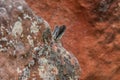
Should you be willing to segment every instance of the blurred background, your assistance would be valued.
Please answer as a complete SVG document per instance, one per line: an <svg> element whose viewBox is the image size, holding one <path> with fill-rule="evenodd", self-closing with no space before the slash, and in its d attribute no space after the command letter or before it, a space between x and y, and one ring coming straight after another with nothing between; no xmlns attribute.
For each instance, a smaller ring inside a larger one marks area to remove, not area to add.
<svg viewBox="0 0 120 80"><path fill-rule="evenodd" d="M120 78L120 0L26 0L28 4L33 10L37 15L45 19L50 25L52 29L57 25L59 26L63 24L67 26L67 29L62 39L63 46L70 52L72 52L77 58L78 59L82 69L82 73L80 79L81 80L119 80Z"/></svg>

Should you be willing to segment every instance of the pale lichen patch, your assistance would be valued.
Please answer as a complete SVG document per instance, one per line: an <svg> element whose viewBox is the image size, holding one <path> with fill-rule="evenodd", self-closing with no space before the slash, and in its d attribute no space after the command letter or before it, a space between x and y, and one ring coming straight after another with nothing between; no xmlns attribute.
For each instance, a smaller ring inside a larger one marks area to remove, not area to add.
<svg viewBox="0 0 120 80"><path fill-rule="evenodd" d="M16 71L18 72L16 73L22 73L22 70L20 70L19 66Z"/></svg>
<svg viewBox="0 0 120 80"><path fill-rule="evenodd" d="M27 14L22 14L24 15L24 19L28 19L32 20L32 18Z"/></svg>
<svg viewBox="0 0 120 80"><path fill-rule="evenodd" d="M9 5L10 10L13 6L11 5Z"/></svg>
<svg viewBox="0 0 120 80"><path fill-rule="evenodd" d="M22 22L22 21L21 17L18 17L18 20Z"/></svg>
<svg viewBox="0 0 120 80"><path fill-rule="evenodd" d="M17 9L22 10L23 10L23 6L18 6Z"/></svg>
<svg viewBox="0 0 120 80"><path fill-rule="evenodd" d="M8 41L8 39L6 37L2 37L0 40L1 41Z"/></svg>
<svg viewBox="0 0 120 80"><path fill-rule="evenodd" d="M45 58L42 58L38 60L38 63L41 65L47 64L48 62L49 61Z"/></svg>
<svg viewBox="0 0 120 80"><path fill-rule="evenodd" d="M31 36L29 34L27 37L29 43L33 48L34 46L34 42Z"/></svg>
<svg viewBox="0 0 120 80"><path fill-rule="evenodd" d="M16 35L21 35L23 31L22 24L20 21L17 21L17 23L16 21L12 30L12 35L16 37L18 36Z"/></svg>
<svg viewBox="0 0 120 80"><path fill-rule="evenodd" d="M6 37L2 37L1 39L0 37L0 42L2 42L6 45L0 44L0 52L6 52L7 51L6 42L8 42L8 39Z"/></svg>
<svg viewBox="0 0 120 80"><path fill-rule="evenodd" d="M35 33L39 32L39 26L38 26L36 21L34 21L31 26L30 29L31 33Z"/></svg>
<svg viewBox="0 0 120 80"><path fill-rule="evenodd" d="M8 34L12 33L9 31L11 30L5 29Z"/></svg>
<svg viewBox="0 0 120 80"><path fill-rule="evenodd" d="M39 51L41 49L38 47L34 47L34 51Z"/></svg>
<svg viewBox="0 0 120 80"><path fill-rule="evenodd" d="M9 40L6 45L12 47L10 46L14 46L14 42L11 40Z"/></svg>
<svg viewBox="0 0 120 80"><path fill-rule="evenodd" d="M45 70L45 67L44 66L40 66L38 70L39 72L40 78L44 79L42 80L46 79L47 74Z"/></svg>
<svg viewBox="0 0 120 80"><path fill-rule="evenodd" d="M4 36L4 31L5 27L2 25L1 24L0 28L2 36Z"/></svg>
<svg viewBox="0 0 120 80"><path fill-rule="evenodd" d="M7 50L7 48L5 46L4 48L0 48L0 52L6 52Z"/></svg>

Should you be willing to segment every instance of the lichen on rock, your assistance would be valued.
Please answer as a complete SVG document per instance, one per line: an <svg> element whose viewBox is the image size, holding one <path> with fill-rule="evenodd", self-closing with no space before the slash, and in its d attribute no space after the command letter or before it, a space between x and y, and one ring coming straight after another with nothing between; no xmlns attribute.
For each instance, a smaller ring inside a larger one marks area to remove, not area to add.
<svg viewBox="0 0 120 80"><path fill-rule="evenodd" d="M12 32L12 33L14 36L21 35L23 31L22 24L22 22L18 21L16 22L15 23L13 27Z"/></svg>
<svg viewBox="0 0 120 80"><path fill-rule="evenodd" d="M24 0L0 0L0 58L1 56L0 61L4 61L0 64L0 68L4 70L6 70L1 73L0 74L0 79L5 80L27 80L36 79L34 78L41 80L78 80L79 78L80 71L80 67L78 62L74 55L73 55L63 48L61 44L60 46L58 42L59 39L54 39L49 25L45 20L41 18L34 14L34 13L28 6ZM56 38L58 38L64 32L62 28L61 30L60 28L55 32L58 33ZM1 74L7 74L6 78ZM1 13L4 12L3 14Z"/></svg>

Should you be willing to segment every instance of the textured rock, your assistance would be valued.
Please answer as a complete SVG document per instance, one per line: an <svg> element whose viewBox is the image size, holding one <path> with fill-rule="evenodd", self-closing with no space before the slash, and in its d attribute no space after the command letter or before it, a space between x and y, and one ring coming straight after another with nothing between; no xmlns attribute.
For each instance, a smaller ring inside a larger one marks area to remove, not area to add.
<svg viewBox="0 0 120 80"><path fill-rule="evenodd" d="M75 54L79 61L81 65L82 70L81 79L79 80L119 80L120 78L120 30L120 0L33 0L25 0L28 2L32 9L34 9L38 15L40 15L46 19L53 28L54 25L58 25L63 24L67 25L67 31L63 39L64 46L69 50L70 50Z"/></svg>
<svg viewBox="0 0 120 80"><path fill-rule="evenodd" d="M53 34L51 32L49 24L46 21L40 17L36 16L33 12L28 6L24 0L0 0L0 80L77 80L79 79L80 71L80 67L78 62L76 58L70 53L64 49L59 41L63 34L65 29L64 25L60 27L56 27Z"/></svg>

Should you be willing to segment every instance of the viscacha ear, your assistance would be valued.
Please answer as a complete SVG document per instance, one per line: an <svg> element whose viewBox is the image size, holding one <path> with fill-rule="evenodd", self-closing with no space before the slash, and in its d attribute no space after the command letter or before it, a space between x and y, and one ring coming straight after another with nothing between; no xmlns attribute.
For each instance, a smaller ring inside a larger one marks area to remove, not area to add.
<svg viewBox="0 0 120 80"><path fill-rule="evenodd" d="M55 40L57 40L61 39L66 29L66 27L67 26L63 25L59 27L57 25L55 28L52 35L54 39Z"/></svg>

